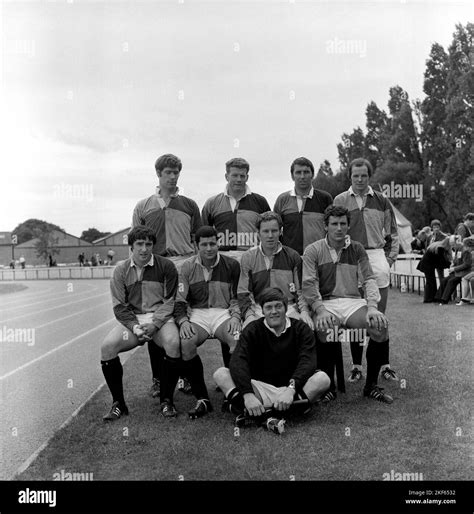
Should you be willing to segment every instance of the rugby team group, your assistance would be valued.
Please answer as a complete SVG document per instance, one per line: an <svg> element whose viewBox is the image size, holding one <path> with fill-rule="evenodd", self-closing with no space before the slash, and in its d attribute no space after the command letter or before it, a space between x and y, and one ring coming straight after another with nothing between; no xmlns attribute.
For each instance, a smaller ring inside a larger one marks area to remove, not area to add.
<svg viewBox="0 0 474 514"><path fill-rule="evenodd" d="M367 366L363 396L389 405L394 399L378 386L379 374L385 381L398 380L396 372L390 367L388 321L385 315L390 269L398 254L399 244L395 215L388 199L368 185L374 169L368 160L358 157L348 167L351 187L334 198L327 192L313 187L314 166L305 156L295 159L290 167L292 189L279 195L272 211L265 197L251 191L247 184L250 167L246 160L237 157L226 162L224 192L207 199L201 213L195 201L179 193L178 181L182 168L180 158L167 153L157 159L155 167L159 183L155 193L137 203L128 237L131 257L116 264L111 281L111 292L116 323L101 345L101 367L114 402L103 421L114 421L129 412L124 398L120 353L147 343L153 378L150 394L160 399L160 414L169 419L177 415L174 399L176 388L196 397L196 406L187 413L192 420L213 411L204 377L203 365L197 349L208 338L220 340L224 366L214 371L213 377L224 398L222 410L234 414L237 427L256 423L276 433L283 433L285 421L290 415L305 416L316 401L329 402L337 399L337 390L345 391L340 340L350 341L352 361L349 382L363 380L362 355L365 346ZM357 336L343 338L349 332Z"/></svg>

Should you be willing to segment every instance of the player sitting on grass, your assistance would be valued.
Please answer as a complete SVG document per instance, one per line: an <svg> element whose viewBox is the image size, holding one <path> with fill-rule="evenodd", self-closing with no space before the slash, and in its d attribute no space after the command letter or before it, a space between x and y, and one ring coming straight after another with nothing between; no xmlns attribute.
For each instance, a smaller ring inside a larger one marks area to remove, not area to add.
<svg viewBox="0 0 474 514"><path fill-rule="evenodd" d="M339 326L354 329L363 329L362 335L367 332L370 337L366 354L367 364L367 376L364 391L365 396L387 403L392 403L393 398L377 386L377 378L384 359L383 346L378 343L387 340L388 319L377 309L380 296L374 274L370 265L367 253L361 243L351 240L347 234L350 221L349 211L344 207L331 205L325 211L324 223L327 234L325 239L318 240L307 247L303 256L303 293L314 314L313 318L318 342L318 356L322 368L331 378L331 390L326 393L322 401L330 401L336 398L334 379L334 363L326 359L331 341L338 341ZM365 290L365 299L361 298L358 287L358 280L362 283ZM363 345L366 337L362 336L358 343Z"/></svg>
<svg viewBox="0 0 474 514"><path fill-rule="evenodd" d="M267 288L259 297L264 317L250 323L243 331L231 359L230 368L219 368L214 374L214 379L226 396L223 409L238 414L235 424L240 425L243 420L252 420L269 428L276 427L276 432L281 433L284 425L283 416L288 413L308 412L312 403L328 390L330 383L329 376L316 368L316 355L314 334L307 324L302 321L287 317L288 298L280 288Z"/></svg>
<svg viewBox="0 0 474 514"><path fill-rule="evenodd" d="M175 356L173 352L179 344L179 334L172 315L178 282L178 274L175 265L167 259L151 252L156 240L154 232L146 226L139 226L132 229L128 235L128 240L132 253L131 257L117 264L111 280L111 291L114 314L118 322L107 335L101 347L101 365L104 376L113 398L113 404L109 413L103 417L104 421L113 421L128 413L124 398L122 379L123 371L119 356L121 352L128 351L151 340L163 349L167 355ZM165 360L164 376L167 375Z"/></svg>
<svg viewBox="0 0 474 514"><path fill-rule="evenodd" d="M212 410L204 378L202 362L196 350L207 338L215 338L233 348L241 328L240 311L237 300L237 289L240 272L239 263L233 258L219 254L216 228L209 226L203 226L197 230L195 238L199 253L183 263L179 273L179 283L174 316L179 329L182 360L174 359L176 370L181 369L181 374L187 377L197 401L196 407L187 413L192 419L203 416ZM165 417L177 416L173 401L173 386L166 384L166 398L162 404L162 412Z"/></svg>

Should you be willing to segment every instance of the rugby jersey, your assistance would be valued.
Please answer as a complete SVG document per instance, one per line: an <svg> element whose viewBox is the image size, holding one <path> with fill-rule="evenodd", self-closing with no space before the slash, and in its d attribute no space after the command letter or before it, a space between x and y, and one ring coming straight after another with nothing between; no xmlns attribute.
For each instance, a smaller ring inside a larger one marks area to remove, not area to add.
<svg viewBox="0 0 474 514"><path fill-rule="evenodd" d="M240 311L237 299L237 289L240 272L240 265L235 259L219 254L216 262L209 272L202 263L201 256L197 254L183 262L179 274L179 283L174 314L176 322L180 325L187 318L187 307L194 308L228 308L230 315L240 319Z"/></svg>
<svg viewBox="0 0 474 514"><path fill-rule="evenodd" d="M253 393L251 379L258 380L278 387L287 386L290 379L294 379L296 391L300 391L306 382L317 371L317 360L314 333L305 323L299 320L290 319L290 326L279 337L265 325L265 319L261 318L250 323L243 331L231 358L229 367L232 378L237 388L242 394Z"/></svg>
<svg viewBox="0 0 474 514"><path fill-rule="evenodd" d="M273 256L273 262L267 264L265 256L260 245L244 252L241 257L241 270L238 288L238 298L242 316L255 312L255 304L259 304L260 296L266 287L278 287L285 293L289 304L297 303L300 311L310 311L301 293L302 259L296 251L279 243L278 249Z"/></svg>
<svg viewBox="0 0 474 514"><path fill-rule="evenodd" d="M348 190L336 196L334 200L334 205L342 206L348 209L350 213L350 226L348 232L352 239L361 243L365 249L383 249L386 243L385 236L390 234L391 238L391 245L388 254L388 258L395 261L399 252L399 243L398 230L395 215L390 202L387 198L380 193L375 191L369 186L364 205L361 209L357 202L355 194L351 186Z"/></svg>
<svg viewBox="0 0 474 514"><path fill-rule="evenodd" d="M302 291L305 299L314 312L323 305L323 300L338 298L350 298L361 299L358 286L359 278L365 289L365 297L369 307L377 307L380 296L373 271L370 265L367 253L361 243L352 240L347 236L344 247L338 252L328 244L327 238L315 242L308 246L303 254L303 268Z"/></svg>
<svg viewBox="0 0 474 514"><path fill-rule="evenodd" d="M128 329L133 330L133 326L139 324L136 314L154 313L152 322L158 329L172 317L178 282L178 273L173 263L166 259L157 255L152 255L151 259L142 269L140 277L137 268L131 257L119 262L115 268L110 283L113 308L116 319Z"/></svg>
<svg viewBox="0 0 474 514"><path fill-rule="evenodd" d="M325 237L324 222L324 212L327 206L331 205L333 200L330 194L322 190L311 188L309 194L302 197L302 209L300 211L295 190L288 191L279 195L275 203L274 210L282 217L283 223L283 234L281 240L283 244L292 248L302 255L307 245Z"/></svg>
<svg viewBox="0 0 474 514"><path fill-rule="evenodd" d="M202 210L202 221L204 225L214 226L218 233L219 248L224 251L229 250L246 250L254 246L258 243L256 224L260 214L271 210L266 199L262 196L256 193L252 193L247 185L245 196L236 202L235 208L232 208L227 186L226 191L210 198L206 201Z"/></svg>
<svg viewBox="0 0 474 514"><path fill-rule="evenodd" d="M153 253L164 256L190 255L196 252L193 243L195 233L201 224L199 209L195 201L179 194L179 190L172 196L168 205L164 205L164 200L161 196L158 186L155 194L138 202L133 212L132 227L140 225L148 225L154 232L158 240L153 248Z"/></svg>

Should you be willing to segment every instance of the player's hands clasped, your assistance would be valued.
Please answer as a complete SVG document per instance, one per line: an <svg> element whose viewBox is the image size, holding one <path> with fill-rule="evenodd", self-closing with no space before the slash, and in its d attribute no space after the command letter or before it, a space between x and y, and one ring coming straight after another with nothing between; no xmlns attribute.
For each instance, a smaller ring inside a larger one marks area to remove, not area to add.
<svg viewBox="0 0 474 514"><path fill-rule="evenodd" d="M257 416L265 414L265 409L263 405L257 397L252 393L248 393L244 395L244 401L245 407L248 412L250 416Z"/></svg>
<svg viewBox="0 0 474 514"><path fill-rule="evenodd" d="M336 316L325 309L323 309L317 314L316 323L316 330L322 331L334 328L338 324L338 320Z"/></svg>
<svg viewBox="0 0 474 514"><path fill-rule="evenodd" d="M369 326L376 329L380 331L388 327L389 322L385 315L373 307L369 307L367 314L367 322Z"/></svg>
<svg viewBox="0 0 474 514"><path fill-rule="evenodd" d="M287 387L277 395L276 399L273 405L274 408L279 411L284 411L288 409L292 405L294 398L295 391L291 388Z"/></svg>

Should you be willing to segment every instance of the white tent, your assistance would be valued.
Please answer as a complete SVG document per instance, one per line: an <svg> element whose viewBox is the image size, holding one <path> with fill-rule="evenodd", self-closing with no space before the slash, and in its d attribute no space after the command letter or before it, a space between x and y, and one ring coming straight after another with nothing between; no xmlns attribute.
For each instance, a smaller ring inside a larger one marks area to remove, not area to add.
<svg viewBox="0 0 474 514"><path fill-rule="evenodd" d="M413 241L412 225L406 217L392 204L393 209L395 214L398 230L400 244L402 248L405 253L412 253L411 243L412 239Z"/></svg>

